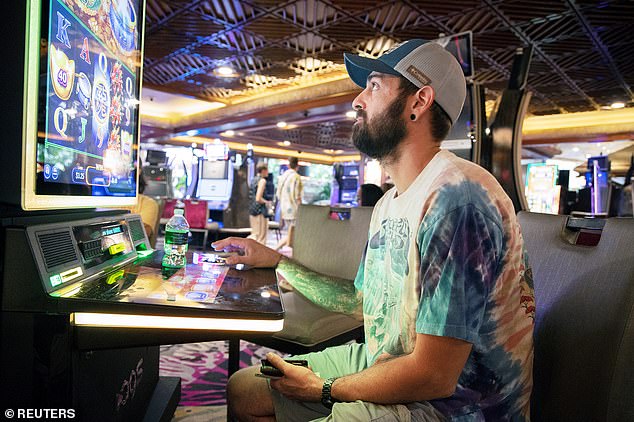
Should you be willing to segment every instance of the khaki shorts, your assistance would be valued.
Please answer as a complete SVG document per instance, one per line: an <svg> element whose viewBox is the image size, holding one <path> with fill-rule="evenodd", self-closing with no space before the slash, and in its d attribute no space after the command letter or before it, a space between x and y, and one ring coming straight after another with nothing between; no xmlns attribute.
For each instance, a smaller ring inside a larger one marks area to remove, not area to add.
<svg viewBox="0 0 634 422"><path fill-rule="evenodd" d="M335 403L331 411L320 403L300 402L288 399L275 390L271 389L277 422L334 421L338 422L375 421L387 422L432 421L445 421L444 417L427 402L419 402L406 405L401 404L393 405L380 405L361 401L340 403ZM367 367L365 349L364 344L354 344L332 347L323 351L296 356L292 358L306 359L314 372L318 373L320 377L324 378L344 376L359 372Z"/></svg>

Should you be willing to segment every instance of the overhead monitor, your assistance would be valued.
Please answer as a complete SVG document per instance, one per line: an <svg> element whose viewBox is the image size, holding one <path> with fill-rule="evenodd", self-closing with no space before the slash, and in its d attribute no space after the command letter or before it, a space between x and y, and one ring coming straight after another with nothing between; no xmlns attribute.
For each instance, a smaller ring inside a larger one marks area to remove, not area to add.
<svg viewBox="0 0 634 422"><path fill-rule="evenodd" d="M26 210L132 205L136 202L137 188L139 117L139 90L141 82L142 40L144 15L143 0L85 1L81 0L28 0L26 4L24 89L22 160L21 207Z"/></svg>
<svg viewBox="0 0 634 422"><path fill-rule="evenodd" d="M464 73L465 77L472 77L474 73L472 45L472 31L461 33L443 37L441 37L433 41L441 45L457 59Z"/></svg>
<svg viewBox="0 0 634 422"><path fill-rule="evenodd" d="M148 164L155 165L161 165L166 163L167 161L167 154L165 151L155 150L147 150L146 157L146 161Z"/></svg>

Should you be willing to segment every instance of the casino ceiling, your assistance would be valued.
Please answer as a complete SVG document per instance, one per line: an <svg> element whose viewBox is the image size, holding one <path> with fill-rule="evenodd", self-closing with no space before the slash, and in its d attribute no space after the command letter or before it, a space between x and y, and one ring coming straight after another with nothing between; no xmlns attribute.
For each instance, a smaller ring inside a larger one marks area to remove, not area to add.
<svg viewBox="0 0 634 422"><path fill-rule="evenodd" d="M344 116L358 90L346 76L342 53L351 52L376 57L398 42L412 38L430 39L468 31L473 33L474 73L473 82L485 86L488 110L507 85L513 58L518 48L532 44L533 54L528 79L528 89L533 92L528 112L534 116L600 110L618 101L634 107L634 1L445 0L441 1L266 0L262 1L200 0L147 0L144 63L144 89L185 95L217 104L217 108L195 115L169 120L143 119L142 137L166 140L175 134L188 132L212 139L228 132L240 140L264 144L286 143L294 148L351 150L349 136L351 121ZM275 124L281 120L289 123L282 131ZM229 75L222 73L221 67L229 68Z"/></svg>

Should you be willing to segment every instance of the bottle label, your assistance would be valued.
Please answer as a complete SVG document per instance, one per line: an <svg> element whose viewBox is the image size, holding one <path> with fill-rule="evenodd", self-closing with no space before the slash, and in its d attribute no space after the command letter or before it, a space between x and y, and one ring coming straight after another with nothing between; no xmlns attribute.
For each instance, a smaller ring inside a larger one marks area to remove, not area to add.
<svg viewBox="0 0 634 422"><path fill-rule="evenodd" d="M180 233L181 232L166 231L165 236L165 243L177 245L186 245L188 241L188 232Z"/></svg>

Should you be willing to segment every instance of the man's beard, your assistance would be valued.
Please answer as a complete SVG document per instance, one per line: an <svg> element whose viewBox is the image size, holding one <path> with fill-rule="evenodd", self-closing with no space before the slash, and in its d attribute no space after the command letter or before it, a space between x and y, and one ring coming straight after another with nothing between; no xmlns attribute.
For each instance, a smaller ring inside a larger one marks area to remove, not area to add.
<svg viewBox="0 0 634 422"><path fill-rule="evenodd" d="M388 158L396 158L396 150L406 135L407 131L405 123L402 117L406 102L404 98L397 98L390 105L385 113L374 118L370 121L367 120L367 115L364 110L357 111L358 115L363 118L362 123L358 123L353 126L352 139L355 147L365 154L372 158L380 160Z"/></svg>

